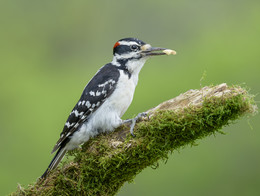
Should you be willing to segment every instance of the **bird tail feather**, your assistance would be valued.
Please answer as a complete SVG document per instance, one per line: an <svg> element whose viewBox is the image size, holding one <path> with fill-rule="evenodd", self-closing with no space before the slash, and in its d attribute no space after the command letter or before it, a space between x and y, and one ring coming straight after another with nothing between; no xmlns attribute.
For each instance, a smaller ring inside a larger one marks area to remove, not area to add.
<svg viewBox="0 0 260 196"><path fill-rule="evenodd" d="M68 151L63 147L61 147L57 152L51 162L46 170L41 177L42 178L46 178L46 177L49 173L51 170L55 169L63 158L65 154Z"/></svg>

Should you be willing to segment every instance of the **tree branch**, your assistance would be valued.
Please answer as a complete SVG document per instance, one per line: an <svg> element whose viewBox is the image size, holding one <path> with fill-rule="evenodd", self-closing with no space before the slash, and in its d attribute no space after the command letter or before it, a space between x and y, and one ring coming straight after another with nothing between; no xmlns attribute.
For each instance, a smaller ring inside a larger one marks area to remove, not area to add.
<svg viewBox="0 0 260 196"><path fill-rule="evenodd" d="M205 87L199 90L191 90L175 98L162 103L156 107L148 110L149 116L141 119L136 125L134 132L136 136L134 139L129 133L129 128L126 126L122 126L110 134L104 134L92 139L82 146L82 150L74 150L68 154L73 157L73 161L69 160L65 161L63 165L51 173L45 181L38 180L35 184L29 186L25 189L19 186L16 192L12 193L13 196L18 195L101 195L109 196L115 195L122 185L127 181L133 180L135 176L148 166L156 166L159 160L167 160L169 153L188 145L193 145L197 140L216 133L221 133L220 129L234 120L246 114L255 114L257 109L252 96L244 89L238 86L229 87L225 84L215 86Z"/></svg>

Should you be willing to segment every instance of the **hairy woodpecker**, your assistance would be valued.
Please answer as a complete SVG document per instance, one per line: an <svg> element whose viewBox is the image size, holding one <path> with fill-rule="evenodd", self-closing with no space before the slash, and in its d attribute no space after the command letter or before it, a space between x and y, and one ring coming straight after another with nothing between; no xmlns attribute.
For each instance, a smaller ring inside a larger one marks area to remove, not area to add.
<svg viewBox="0 0 260 196"><path fill-rule="evenodd" d="M51 170L55 169L64 156L67 151L76 148L93 137L103 132L110 132L124 123L132 123L130 130L133 136L133 130L135 122L142 114L139 114L136 118L128 120L122 120L121 118L128 108L132 101L135 89L138 82L138 76L141 69L148 58L152 56L170 54L175 54L175 51L163 48L156 48L136 38L125 38L116 42L113 48L113 58L112 62L105 65L96 73L86 86L79 100L73 109L68 118L60 135L59 139L51 152L57 152L41 178L45 178Z"/></svg>

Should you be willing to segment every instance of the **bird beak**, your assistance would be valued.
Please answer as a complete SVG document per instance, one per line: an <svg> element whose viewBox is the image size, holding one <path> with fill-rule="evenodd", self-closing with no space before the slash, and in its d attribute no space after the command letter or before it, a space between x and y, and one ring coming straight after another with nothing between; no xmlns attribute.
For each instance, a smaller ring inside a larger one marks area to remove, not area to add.
<svg viewBox="0 0 260 196"><path fill-rule="evenodd" d="M176 53L176 51L169 49L157 47L152 47L151 45L147 44L146 44L142 46L141 49L141 53L145 56L151 56L166 55L172 55L170 54L175 55Z"/></svg>

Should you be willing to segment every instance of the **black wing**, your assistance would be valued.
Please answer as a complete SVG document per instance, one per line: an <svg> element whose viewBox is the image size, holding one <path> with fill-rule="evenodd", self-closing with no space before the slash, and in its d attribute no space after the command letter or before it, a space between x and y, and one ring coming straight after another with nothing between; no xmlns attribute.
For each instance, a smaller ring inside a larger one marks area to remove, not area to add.
<svg viewBox="0 0 260 196"><path fill-rule="evenodd" d="M60 139L57 142L52 151L52 153L56 151L61 145L65 146L69 139L82 123L86 121L91 113L101 106L104 101L112 94L119 78L119 72L116 66L109 63L102 67L91 80L87 85L84 90L78 102L73 109L68 118L60 135Z"/></svg>

